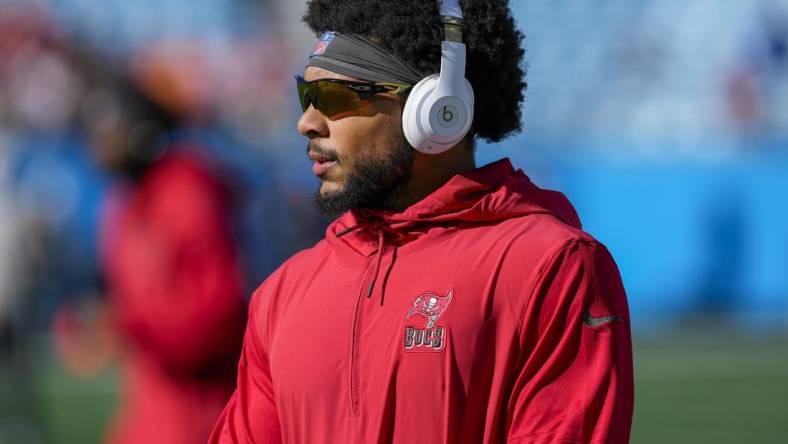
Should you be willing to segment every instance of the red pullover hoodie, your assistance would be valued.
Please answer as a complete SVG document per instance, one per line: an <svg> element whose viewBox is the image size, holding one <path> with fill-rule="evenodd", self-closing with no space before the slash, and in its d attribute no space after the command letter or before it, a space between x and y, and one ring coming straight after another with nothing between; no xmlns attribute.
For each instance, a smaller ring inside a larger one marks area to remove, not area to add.
<svg viewBox="0 0 788 444"><path fill-rule="evenodd" d="M576 213L562 193L539 189L506 159L455 177L429 196L400 213L350 211L328 227L325 240L293 257L263 283L253 296L235 392L216 425L210 443L627 443L633 410L633 376L629 317L626 298L616 265L605 247L581 230Z"/></svg>

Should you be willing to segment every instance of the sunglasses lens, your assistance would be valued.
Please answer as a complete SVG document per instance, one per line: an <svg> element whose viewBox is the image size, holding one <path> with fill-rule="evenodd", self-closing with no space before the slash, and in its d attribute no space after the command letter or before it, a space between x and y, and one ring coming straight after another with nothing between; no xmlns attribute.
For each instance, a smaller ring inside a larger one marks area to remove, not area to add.
<svg viewBox="0 0 788 444"><path fill-rule="evenodd" d="M297 88L302 111L306 111L310 104L329 118L336 118L350 115L361 110L365 109L366 102L360 99L357 93L347 88L347 86L340 83L320 80L311 82L306 82L302 77L297 77Z"/></svg>
<svg viewBox="0 0 788 444"><path fill-rule="evenodd" d="M317 82L319 93L319 105L316 107L328 117L332 117L357 111L363 108L363 104L356 93L350 90L344 85L332 82Z"/></svg>
<svg viewBox="0 0 788 444"><path fill-rule="evenodd" d="M310 104L314 102L313 98L316 94L314 92L314 84L308 83L301 77L296 77L298 95L302 111L306 111Z"/></svg>

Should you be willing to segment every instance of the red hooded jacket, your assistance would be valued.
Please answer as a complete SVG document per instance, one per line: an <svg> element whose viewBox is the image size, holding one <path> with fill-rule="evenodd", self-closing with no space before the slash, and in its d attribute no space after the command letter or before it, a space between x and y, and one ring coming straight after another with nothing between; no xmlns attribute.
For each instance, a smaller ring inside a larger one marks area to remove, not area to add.
<svg viewBox="0 0 788 444"><path fill-rule="evenodd" d="M626 298L616 265L604 246L582 231L575 211L562 194L537 188L521 171L515 171L508 160L503 160L455 177L431 195L400 213L349 212L331 224L323 241L293 257L262 284L253 297L235 393L219 419L210 443L624 443L628 441L633 410L633 376L629 317Z"/></svg>

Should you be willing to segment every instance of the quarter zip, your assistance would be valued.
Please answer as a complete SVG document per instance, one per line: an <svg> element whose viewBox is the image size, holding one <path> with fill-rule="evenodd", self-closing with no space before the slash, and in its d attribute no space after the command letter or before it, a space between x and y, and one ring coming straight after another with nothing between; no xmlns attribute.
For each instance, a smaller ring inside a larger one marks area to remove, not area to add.
<svg viewBox="0 0 788 444"><path fill-rule="evenodd" d="M360 358L359 356L361 331L363 328L363 311L362 303L372 295L378 276L383 255L385 250L384 233L380 230L378 233L378 248L373 259L368 265L363 275L359 290L358 289L354 310L353 323L351 331L350 370L349 392L350 410L350 416L356 416L360 415Z"/></svg>

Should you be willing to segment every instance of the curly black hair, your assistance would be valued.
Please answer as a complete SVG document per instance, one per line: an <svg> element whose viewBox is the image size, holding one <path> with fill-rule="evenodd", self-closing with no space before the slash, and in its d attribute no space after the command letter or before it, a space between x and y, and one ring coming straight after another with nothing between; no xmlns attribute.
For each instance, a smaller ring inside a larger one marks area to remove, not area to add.
<svg viewBox="0 0 788 444"><path fill-rule="evenodd" d="M521 63L524 53L521 44L524 36L516 27L506 0L460 0L464 16L463 39L467 47L466 77L473 87L475 95L475 116L469 135L495 142L521 130L521 105L527 85L524 80L525 70ZM437 73L440 69L442 31L438 1L412 0L401 1L367 0L310 0L303 20L317 36L327 31L365 36L375 41L412 66L424 72Z"/></svg>

